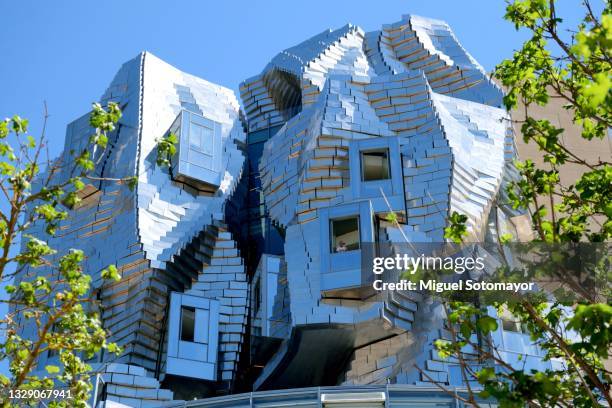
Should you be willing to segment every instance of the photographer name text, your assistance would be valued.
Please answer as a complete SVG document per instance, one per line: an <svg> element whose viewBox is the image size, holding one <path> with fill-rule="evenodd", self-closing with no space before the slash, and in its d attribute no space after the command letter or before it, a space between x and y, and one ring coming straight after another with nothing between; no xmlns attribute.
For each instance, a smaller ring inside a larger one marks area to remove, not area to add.
<svg viewBox="0 0 612 408"><path fill-rule="evenodd" d="M425 290L434 291L439 293L447 291L510 291L515 292L530 291L534 290L535 283L531 282L484 282L469 280L454 282L439 282L435 280L421 280L417 282L406 280L401 280L397 282L385 282L381 280L374 280L373 285L374 289L378 291L384 291L388 290L393 291L406 291Z"/></svg>

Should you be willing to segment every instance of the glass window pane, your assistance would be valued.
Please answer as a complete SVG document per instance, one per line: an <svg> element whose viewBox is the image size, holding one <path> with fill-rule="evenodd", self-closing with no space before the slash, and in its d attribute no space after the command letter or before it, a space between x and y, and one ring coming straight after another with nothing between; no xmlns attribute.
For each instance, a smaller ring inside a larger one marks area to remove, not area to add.
<svg viewBox="0 0 612 408"><path fill-rule="evenodd" d="M260 308L262 300L261 297L261 288L260 281L258 280L255 286L254 291L254 295L253 297L255 302L253 308L253 315L256 316Z"/></svg>
<svg viewBox="0 0 612 408"><path fill-rule="evenodd" d="M191 148L208 155L212 156L214 147L214 134L213 129L191 122L189 128L190 128L189 141Z"/></svg>
<svg viewBox="0 0 612 408"><path fill-rule="evenodd" d="M331 242L331 251L334 253L360 249L359 230L359 217L350 217L331 221L330 225L331 235L330 244Z"/></svg>
<svg viewBox="0 0 612 408"><path fill-rule="evenodd" d="M202 146L203 131L203 127L192 122L189 127L189 139L190 147L196 149L201 150Z"/></svg>
<svg viewBox="0 0 612 408"><path fill-rule="evenodd" d="M181 326L180 339L183 341L194 342L195 316L195 308L191 307L181 306Z"/></svg>
<svg viewBox="0 0 612 408"><path fill-rule="evenodd" d="M390 178L389 167L389 161L388 148L383 150L371 151L361 153L362 181L383 180Z"/></svg>
<svg viewBox="0 0 612 408"><path fill-rule="evenodd" d="M201 143L202 152L208 155L213 155L213 143L214 139L213 130L209 128L203 127L202 128L202 145Z"/></svg>
<svg viewBox="0 0 612 408"><path fill-rule="evenodd" d="M522 333L520 332L524 332L524 328L522 324L520 322L512 320L504 319L502 319L502 324L503 330L508 331Z"/></svg>

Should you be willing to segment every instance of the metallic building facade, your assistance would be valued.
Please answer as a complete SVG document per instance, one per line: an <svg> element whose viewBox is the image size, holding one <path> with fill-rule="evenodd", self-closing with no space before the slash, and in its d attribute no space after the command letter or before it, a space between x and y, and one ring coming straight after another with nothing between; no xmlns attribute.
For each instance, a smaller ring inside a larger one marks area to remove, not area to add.
<svg viewBox="0 0 612 408"><path fill-rule="evenodd" d="M420 388L419 398L437 400L428 377L461 388L458 367L438 357L432 341L445 335L442 308L429 295L413 292L390 292L371 299L360 269L366 246L379 243L441 243L449 214L455 211L468 215L469 238L481 241L495 239L496 230L515 231L525 217L497 204L504 185L514 175L515 146L507 112L501 108L502 92L461 46L446 23L416 16L406 16L369 34L353 24L324 32L277 54L261 72L240 84L241 108L232 91L182 72L146 52L123 65L99 102L118 101L124 113L94 171L103 178L139 177L135 191L109 180L87 186L88 195L62 225L57 238L45 237L53 248L83 248L102 306L103 325L126 351L118 358L104 354L91 362L103 373L96 378L96 404L108 406L154 407L183 400L252 391L245 405L230 396L193 406L247 406L270 390L300 387L339 386L331 393L351 392L363 385L384 396L371 406L394 406L386 383ZM504 330L502 324L494 338L511 363L522 353L528 354L527 364L540 365L539 352L519 331ZM180 138L170 169L156 166L156 143L170 131ZM86 145L90 131L86 115L68 126L64 160L72 148ZM117 264L123 278L119 283L102 285L98 273L109 264ZM291 401L292 391L278 392L267 407ZM326 406L318 390L311 406ZM400 226L386 220L391 211L398 215ZM416 363L427 376L414 369Z"/></svg>

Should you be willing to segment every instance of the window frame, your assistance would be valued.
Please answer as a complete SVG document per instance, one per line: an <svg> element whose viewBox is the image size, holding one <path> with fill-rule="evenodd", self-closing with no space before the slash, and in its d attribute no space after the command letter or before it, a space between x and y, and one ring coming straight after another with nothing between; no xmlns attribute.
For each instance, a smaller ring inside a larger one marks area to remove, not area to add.
<svg viewBox="0 0 612 408"><path fill-rule="evenodd" d="M196 308L192 306L181 305L180 312L180 317L179 336L179 340L194 343L196 343L195 338L196 314ZM189 310L192 314L192 320L193 324L191 336L191 340L187 340L183 338L184 322L185 310Z"/></svg>
<svg viewBox="0 0 612 408"><path fill-rule="evenodd" d="M213 193L218 189L222 182L224 165L223 156L223 124L201 114L183 108L167 132L178 136L178 142L175 155L172 159L171 176L174 181L183 182L187 185L208 194ZM198 125L198 129L193 128Z"/></svg>
<svg viewBox="0 0 612 408"><path fill-rule="evenodd" d="M261 308L262 296L262 285L261 278L259 278L256 282L253 289L253 297L254 301L253 310L253 316L257 316L257 315Z"/></svg>
<svg viewBox="0 0 612 408"><path fill-rule="evenodd" d="M175 291L170 291L170 304L166 323L167 337L167 349L165 359L166 373L178 375L185 377L216 381L218 375L217 370L219 345L220 301ZM181 309L185 306L195 309L194 336L194 342L186 341L181 339Z"/></svg>
<svg viewBox="0 0 612 408"><path fill-rule="evenodd" d="M382 201L380 190L381 188L395 211L404 211L404 184L402 164L402 156L399 141L397 137L379 137L356 140L349 141L349 183L352 196L355 199L372 199L377 212L383 211L383 209L388 207L386 203L380 203L377 201ZM363 163L364 159L363 153L367 154L369 152L387 152L388 178L364 181L364 167Z"/></svg>
<svg viewBox="0 0 612 408"><path fill-rule="evenodd" d="M205 155L210 156L214 156L214 129L204 125L197 123L190 119L189 126L189 133L188 138L189 148ZM201 129L201 133L199 135L199 144L197 145L192 143L192 133L194 128L197 128ZM210 132L210 149L207 151L204 146L204 131Z"/></svg>
<svg viewBox="0 0 612 408"><path fill-rule="evenodd" d="M320 290L324 293L331 291L338 295L338 290L360 287L364 285L371 286L368 280L372 274L366 274L362 262L367 254L368 243L374 243L373 220L374 213L370 200L362 200L319 209L319 231L321 244L319 247L321 263L321 275ZM330 241L332 236L330 229L331 225L330 220L358 217L359 239L359 249L349 251L333 252Z"/></svg>
<svg viewBox="0 0 612 408"><path fill-rule="evenodd" d="M364 149L359 151L360 169L360 177L362 183L377 182L381 182L392 179L390 157L390 151L389 147L382 147L378 148ZM365 179L365 163L364 156L372 153L384 153L386 160L386 178Z"/></svg>
<svg viewBox="0 0 612 408"><path fill-rule="evenodd" d="M360 217L359 213L354 215L351 215L329 219L329 232L330 234L329 239L330 247L329 249L331 254L345 253L355 251L359 251L361 248L361 236ZM357 248L352 249L348 249L344 251L336 251L336 238L334 234L334 223L340 221L350 220L351 219L356 219L357 231L357 238L358 236L357 244Z"/></svg>

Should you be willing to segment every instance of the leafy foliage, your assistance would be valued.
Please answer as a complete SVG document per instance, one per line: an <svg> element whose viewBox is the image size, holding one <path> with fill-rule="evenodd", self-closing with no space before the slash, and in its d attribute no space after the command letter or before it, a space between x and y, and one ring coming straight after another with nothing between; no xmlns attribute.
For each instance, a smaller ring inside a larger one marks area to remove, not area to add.
<svg viewBox="0 0 612 408"><path fill-rule="evenodd" d="M468 219L466 215L459 213L455 211L450 216L448 220L449 225L444 229L444 237L450 240L455 243L461 243L464 238L468 234L467 229L466 223Z"/></svg>
<svg viewBox="0 0 612 408"><path fill-rule="evenodd" d="M596 16L589 2L584 2L585 16L575 32L570 43L564 42L560 28L563 20L556 14L554 1L520 0L508 5L506 17L518 28L529 29L533 35L512 58L503 62L497 67L495 75L508 90L504 103L509 110L515 107L519 101L527 108L527 116L520 129L526 143L535 143L542 153L546 166L539 169L531 160L517 166L522 177L508 188L513 207L530 209L534 222L534 227L539 239L548 242L578 241L584 239L601 242L612 238L611 204L612 188L612 165L608 160L588 161L569 149L563 139L564 129L558 128L546 119L538 119L528 115L531 104L547 105L552 95L565 101L567 113L580 128L582 139L605 139L612 124L611 106L612 102L611 82L612 62L609 51L612 47L612 18L610 2L606 1L600 17ZM560 169L566 165L581 166L583 174L571 186L563 186L559 180ZM548 50L554 46L561 50L561 55L555 56Z"/></svg>
<svg viewBox="0 0 612 408"><path fill-rule="evenodd" d="M503 102L509 110L521 103L527 116L521 124L521 133L526 143L536 144L545 164L540 165L528 160L516 164L520 176L508 186L508 205L529 212L536 242L557 245L582 242L609 242L612 235L612 166L607 156L596 161L582 157L564 143L564 130L545 119L535 117L531 106L545 106L553 97L565 100L567 113L581 130L580 136L586 141L607 138L612 122L610 108L612 100L612 18L610 1L606 0L599 16L587 0L583 2L584 17L576 29L566 33L561 31L563 20L557 14L554 0L516 0L508 2L505 18L518 29L527 30L532 35L511 58L498 65L495 75L508 90ZM449 336L435 342L439 355L459 363L469 394L463 401L478 407L477 395L496 398L501 407L539 406L544 407L577 407L612 406L611 374L604 365L612 349L612 309L609 303L609 262L605 268L594 268L603 274L603 285L586 294L583 287L574 286L569 300L553 302L526 298L493 302L498 314L517 322L542 352L544 360L562 362L564 367L539 370L509 364L497 351L492 335L498 328L498 320L490 316L490 310L476 303L446 301ZM444 235L455 243L464 239L466 218L454 212ZM567 255L561 251L552 251L548 266L538 265L538 274L553 275ZM582 173L572 185L563 185L560 180L561 169L571 165ZM471 388L469 380L478 383L481 391ZM506 244L511 237L503 236L499 244Z"/></svg>
<svg viewBox="0 0 612 408"><path fill-rule="evenodd" d="M106 108L94 103L90 118L90 124L94 130L90 140L92 148L73 153L73 162L42 160L47 142L44 135L37 139L28 134L28 121L17 116L0 123L0 191L8 205L0 207L0 278L6 280L15 278L14 282L6 287L10 311L0 323L6 335L0 346L0 359L9 359L10 376L0 375L0 406L12 406L8 390L52 389L62 387L70 390L72 399L52 401L49 406L86 406L92 386L89 379L92 368L85 362L104 349L117 354L121 350L116 344L108 343L97 310L97 301L91 292L91 274L95 272L83 270L84 253L76 248L64 253L59 253L41 236L34 237L28 233L35 226L43 226L48 237L54 236L60 223L71 215L68 209L80 203L79 193L88 181L104 182L104 178L96 178L92 173L96 166L94 157L108 146L108 133L113 131L121 116L118 104L110 103ZM108 281L120 280L116 266L111 265L100 273L101 278ZM57 363L39 367L39 358L47 353L57 356ZM133 185L133 177L108 181ZM38 403L36 401L20 400L18 405ZM20 235L22 239L21 249L15 248ZM70 176L58 178L58 174Z"/></svg>
<svg viewBox="0 0 612 408"><path fill-rule="evenodd" d="M176 151L176 147L178 140L174 133L170 133L157 141L157 156L156 161L157 165L162 167L171 165L171 158L175 155Z"/></svg>

